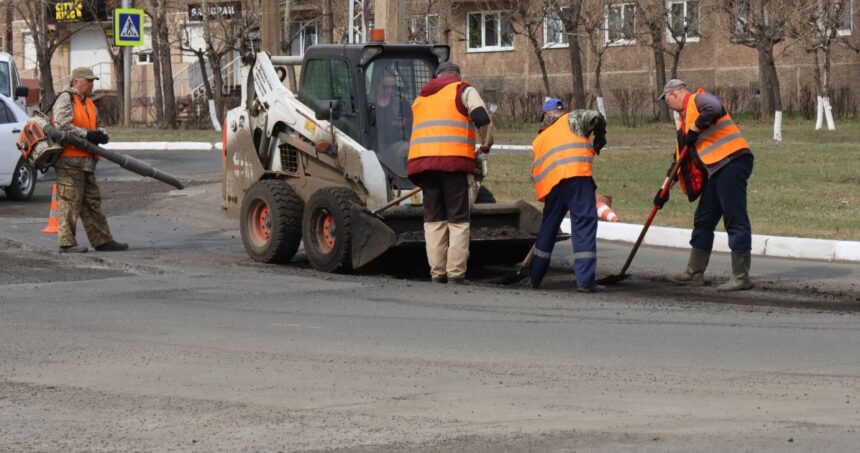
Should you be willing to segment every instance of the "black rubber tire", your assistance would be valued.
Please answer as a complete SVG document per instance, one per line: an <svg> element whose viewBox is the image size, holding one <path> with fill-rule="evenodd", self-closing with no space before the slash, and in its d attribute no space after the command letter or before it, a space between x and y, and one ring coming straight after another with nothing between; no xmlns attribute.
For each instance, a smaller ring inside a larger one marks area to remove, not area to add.
<svg viewBox="0 0 860 453"><path fill-rule="evenodd" d="M312 195L307 204L303 220L303 242L305 252L313 268L323 272L342 273L348 273L352 271L351 248L352 233L351 228L351 209L353 205L360 205L360 201L352 190L339 187L327 187L319 190ZM330 232L333 225L334 233Z"/></svg>
<svg viewBox="0 0 860 453"><path fill-rule="evenodd" d="M26 201L30 199L34 193L37 180L37 173L33 167L21 157L14 171L12 180L9 186L4 189L7 198L14 201Z"/></svg>
<svg viewBox="0 0 860 453"><path fill-rule="evenodd" d="M481 185L478 190L475 202L475 204L489 204L496 203L496 199L490 190L485 187L486 186Z"/></svg>
<svg viewBox="0 0 860 453"><path fill-rule="evenodd" d="M273 263L281 263L290 261L298 250L302 236L301 223L304 203L292 187L282 180L262 180L252 185L246 193L242 204L240 218L240 229L244 247L251 258L258 262Z"/></svg>

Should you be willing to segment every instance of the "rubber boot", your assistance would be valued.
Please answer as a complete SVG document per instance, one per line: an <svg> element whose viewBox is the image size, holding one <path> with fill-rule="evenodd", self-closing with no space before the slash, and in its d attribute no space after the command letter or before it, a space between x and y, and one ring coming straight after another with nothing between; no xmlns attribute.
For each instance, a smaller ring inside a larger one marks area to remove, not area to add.
<svg viewBox="0 0 860 453"><path fill-rule="evenodd" d="M705 284L704 273L708 265L711 252L692 248L686 270L670 277L670 281L680 284L694 286L701 286Z"/></svg>
<svg viewBox="0 0 860 453"><path fill-rule="evenodd" d="M732 272L732 276L730 280L716 288L719 291L736 291L751 289L755 284L749 279L749 271L751 263L751 255L750 251L738 252L733 251L731 254Z"/></svg>
<svg viewBox="0 0 860 453"><path fill-rule="evenodd" d="M440 222L428 222L424 223L425 242L431 277L434 281L441 283L443 280L447 281L447 276L446 269L447 265L448 243L448 229L447 222L442 221Z"/></svg>

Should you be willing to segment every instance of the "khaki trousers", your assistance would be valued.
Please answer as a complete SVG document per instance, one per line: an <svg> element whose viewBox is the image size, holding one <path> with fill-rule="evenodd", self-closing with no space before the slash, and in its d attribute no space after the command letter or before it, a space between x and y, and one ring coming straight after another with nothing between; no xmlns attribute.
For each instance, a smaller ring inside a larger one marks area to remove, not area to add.
<svg viewBox="0 0 860 453"><path fill-rule="evenodd" d="M60 247L77 245L76 234L76 226L79 216L83 225L91 245L97 247L113 239L106 219L101 210L101 201L100 192L93 172L88 172L63 168L56 168L58 204L57 208L58 230L58 241Z"/></svg>
<svg viewBox="0 0 860 453"><path fill-rule="evenodd" d="M466 273L469 254L470 223L451 223L444 221L438 222L428 222L424 223L426 249L430 268L431 278L463 279Z"/></svg>

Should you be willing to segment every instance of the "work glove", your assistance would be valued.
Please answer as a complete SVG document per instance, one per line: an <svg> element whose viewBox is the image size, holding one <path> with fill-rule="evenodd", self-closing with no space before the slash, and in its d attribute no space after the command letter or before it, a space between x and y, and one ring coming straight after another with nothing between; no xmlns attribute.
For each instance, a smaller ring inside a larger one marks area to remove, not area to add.
<svg viewBox="0 0 860 453"><path fill-rule="evenodd" d="M662 188L657 191L657 192L654 198L653 203L654 205L658 207L658 209L662 209L665 204L669 199L669 192L666 193L665 196L661 197Z"/></svg>
<svg viewBox="0 0 860 453"><path fill-rule="evenodd" d="M686 134L684 140L685 145L692 150L694 149L699 136L699 133L690 129Z"/></svg>
<svg viewBox="0 0 860 453"><path fill-rule="evenodd" d="M593 146L595 153L599 155L601 150L604 148L607 143L605 136L601 135L596 135L594 139L593 140Z"/></svg>
<svg viewBox="0 0 860 453"><path fill-rule="evenodd" d="M97 145L107 144L109 142L109 138L107 134L100 130L89 130L86 134L86 139L91 143Z"/></svg>

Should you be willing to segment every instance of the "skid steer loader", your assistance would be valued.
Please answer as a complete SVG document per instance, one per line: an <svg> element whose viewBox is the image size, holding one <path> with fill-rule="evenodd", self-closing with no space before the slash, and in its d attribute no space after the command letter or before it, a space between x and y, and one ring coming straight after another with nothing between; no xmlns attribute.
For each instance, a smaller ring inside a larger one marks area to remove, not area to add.
<svg viewBox="0 0 860 453"><path fill-rule="evenodd" d="M303 241L305 254L314 268L325 272L348 272L366 265L387 252L424 249L423 216L420 192L378 215L371 212L414 188L406 174L410 124L406 121L380 121L374 95L384 77L396 80L398 94L408 108L450 52L448 46L371 44L317 45L307 48L303 57L272 57L259 52L243 83L241 104L227 113L223 128L223 162L222 208L228 217L238 218L244 247L253 260L264 262L290 261ZM542 214L527 202L496 203L488 189L481 187L471 213L471 265L494 263L512 264L520 261L534 243ZM298 94L284 86L287 65L301 65Z"/></svg>

